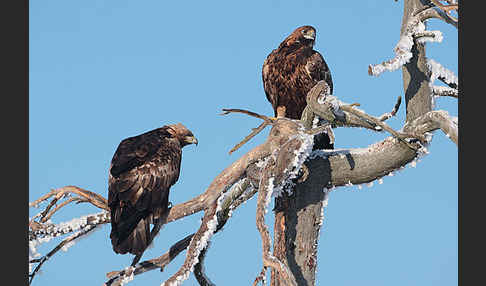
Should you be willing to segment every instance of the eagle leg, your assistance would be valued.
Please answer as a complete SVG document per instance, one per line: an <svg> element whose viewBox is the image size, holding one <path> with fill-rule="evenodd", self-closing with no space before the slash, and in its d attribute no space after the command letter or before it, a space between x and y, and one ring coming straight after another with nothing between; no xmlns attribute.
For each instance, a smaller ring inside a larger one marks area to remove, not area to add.
<svg viewBox="0 0 486 286"><path fill-rule="evenodd" d="M276 111L276 115L277 117L275 118L282 118L286 116L286 107L284 106L277 106Z"/></svg>

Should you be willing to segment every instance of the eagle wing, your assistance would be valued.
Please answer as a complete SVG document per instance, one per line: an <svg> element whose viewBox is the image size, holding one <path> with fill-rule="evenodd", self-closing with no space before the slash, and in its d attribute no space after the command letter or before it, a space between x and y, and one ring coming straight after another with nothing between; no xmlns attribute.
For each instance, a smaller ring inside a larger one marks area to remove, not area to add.
<svg viewBox="0 0 486 286"><path fill-rule="evenodd" d="M163 138L149 134L143 134L139 136L126 139L121 142L112 160L109 177L109 195L108 201L111 211L111 218L112 230L110 235L115 253L129 253L137 254L143 252L151 241L150 234L150 224L168 211L168 201L169 189L178 179L180 171L181 153L181 146L168 134Z"/></svg>
<svg viewBox="0 0 486 286"><path fill-rule="evenodd" d="M283 79L279 73L275 71L274 66L275 65L274 60L276 56L275 53L275 49L268 57L264 62L262 70L262 77L263 81L264 89L267 99L272 105L275 112L279 102L279 97L278 83Z"/></svg>
<svg viewBox="0 0 486 286"><path fill-rule="evenodd" d="M310 86L309 90L319 81L323 80L327 83L330 88L330 93L333 94L333 84L330 70L321 54L317 51L313 51L312 55L308 59L305 64L305 68L310 77L314 80L314 83Z"/></svg>

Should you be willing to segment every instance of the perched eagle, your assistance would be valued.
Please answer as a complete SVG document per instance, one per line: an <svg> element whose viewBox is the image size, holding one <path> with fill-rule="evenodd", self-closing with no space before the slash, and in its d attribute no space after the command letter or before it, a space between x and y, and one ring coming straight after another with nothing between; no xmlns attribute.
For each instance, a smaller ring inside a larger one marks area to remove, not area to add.
<svg viewBox="0 0 486 286"><path fill-rule="evenodd" d="M169 202L168 198L170 187L175 184L179 177L182 152L183 147L190 144L197 144L197 140L192 133L181 123L171 125L167 125L140 135L124 139L119 145L112 159L109 174L109 187L108 202L111 212L111 231L110 236L114 252L121 254L130 253L138 255L142 254L157 233L151 234L150 223L160 227L160 219L167 215Z"/></svg>
<svg viewBox="0 0 486 286"><path fill-rule="evenodd" d="M330 71L324 59L321 54L313 49L317 32L313 26L303 26L296 29L275 49L270 53L264 62L262 69L263 84L267 99L272 104L276 117L279 110L285 108L285 117L293 119L300 119L303 111L307 104L306 99L307 94L317 82L324 80L329 86L332 95L333 85ZM322 133L316 137L314 149L332 149L333 145L326 134Z"/></svg>

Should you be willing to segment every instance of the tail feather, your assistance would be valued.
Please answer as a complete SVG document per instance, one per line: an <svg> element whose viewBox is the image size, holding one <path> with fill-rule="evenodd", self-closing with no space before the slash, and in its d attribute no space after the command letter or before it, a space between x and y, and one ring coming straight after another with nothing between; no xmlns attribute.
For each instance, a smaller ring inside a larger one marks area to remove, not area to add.
<svg viewBox="0 0 486 286"><path fill-rule="evenodd" d="M122 206L117 206L116 203L111 206L111 225L112 227L110 235L112 246L114 251L119 254L124 254L129 253L137 255L141 255L147 248L162 226L157 224L163 224L168 214L168 192L162 195L158 202L154 202L153 198L150 200L142 198L140 199L146 202L146 206L142 208L143 204L135 204L135 207L129 202ZM151 232L151 224L155 225Z"/></svg>
<svg viewBox="0 0 486 286"><path fill-rule="evenodd" d="M136 254L141 254L147 247L151 240L150 237L150 217L141 219L133 230L129 233L120 233L116 231L113 227L110 236L113 248L116 253L123 254L129 253Z"/></svg>

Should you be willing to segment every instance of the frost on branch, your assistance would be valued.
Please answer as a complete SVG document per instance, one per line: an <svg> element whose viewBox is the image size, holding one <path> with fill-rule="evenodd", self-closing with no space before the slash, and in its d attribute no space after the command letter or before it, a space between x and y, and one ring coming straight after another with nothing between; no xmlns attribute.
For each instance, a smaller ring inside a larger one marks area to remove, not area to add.
<svg viewBox="0 0 486 286"><path fill-rule="evenodd" d="M415 42L423 44L426 42L442 42L443 38L442 32L438 31L432 31L426 30L425 21L433 16L437 17L437 12L432 9L434 8L429 8L410 18L404 31L394 49L395 57L380 64L374 65L369 65L368 70L369 75L377 76L386 71L394 71L408 63L412 57L412 48Z"/></svg>
<svg viewBox="0 0 486 286"><path fill-rule="evenodd" d="M433 97L442 96L448 96L458 98L459 91L458 90L458 79L456 75L451 71L444 67L440 64L432 59L427 59L427 67L430 74L430 80L429 85L431 89L432 95ZM434 81L438 79L449 86L438 86L434 85Z"/></svg>
<svg viewBox="0 0 486 286"><path fill-rule="evenodd" d="M391 59L380 64L374 65L369 65L368 71L369 75L377 76L387 70L392 71L396 70L402 66L409 62L412 57L412 53L411 51L414 44L414 35L425 32L425 24L413 18L408 23L406 31L400 38L394 49L395 57Z"/></svg>
<svg viewBox="0 0 486 286"><path fill-rule="evenodd" d="M438 86L432 85L431 90L432 88L432 96L436 97L441 96L446 96L451 97L458 98L459 94L458 90L457 89L444 86Z"/></svg>
<svg viewBox="0 0 486 286"><path fill-rule="evenodd" d="M52 190L47 194L28 205L32 207L38 207L43 202L51 200L44 210L33 217L29 221L29 275L30 279L29 284L31 283L43 264L56 253L60 250L66 251L73 245L75 240L85 236L101 225L109 222L110 216L107 211L106 199L95 193L73 186L68 186L61 188ZM87 202L103 210L102 212L73 219L68 222L62 222L58 224L52 223L50 218L61 209L71 203L84 203ZM53 239L69 233L74 233L64 239L55 247L45 255L37 254L37 247L41 244L46 243ZM31 268L37 263L34 270Z"/></svg>

